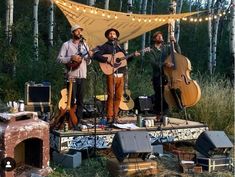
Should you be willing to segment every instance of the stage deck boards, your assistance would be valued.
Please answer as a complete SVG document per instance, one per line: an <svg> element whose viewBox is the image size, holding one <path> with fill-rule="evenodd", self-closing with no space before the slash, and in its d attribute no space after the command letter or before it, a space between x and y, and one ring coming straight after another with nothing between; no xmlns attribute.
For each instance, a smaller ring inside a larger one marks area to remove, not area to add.
<svg viewBox="0 0 235 177"><path fill-rule="evenodd" d="M51 148L59 152L64 151L71 149L79 150L86 149L90 147L94 147L102 149L111 147L112 140L116 132L121 131L132 131L132 129L107 128L97 128L96 131L92 128L86 130L80 131L76 131L70 130L65 132L62 130L52 130L50 134L50 138ZM180 119L174 118L169 118L169 123L165 126L157 124L153 127L141 127L133 130L144 131L148 131L151 143L151 144L158 143L166 143L171 142L192 140L196 140L201 133L208 130L208 126L205 124L193 121L188 121ZM136 118L132 117L124 117L120 119L124 123L131 123L136 122ZM151 119L155 117L145 117ZM96 145L94 144L96 141Z"/></svg>

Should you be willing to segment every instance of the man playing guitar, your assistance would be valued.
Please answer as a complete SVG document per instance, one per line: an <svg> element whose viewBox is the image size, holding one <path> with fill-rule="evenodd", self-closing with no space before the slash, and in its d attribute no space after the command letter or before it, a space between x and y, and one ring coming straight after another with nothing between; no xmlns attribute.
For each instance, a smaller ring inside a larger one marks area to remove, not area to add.
<svg viewBox="0 0 235 177"><path fill-rule="evenodd" d="M124 80L123 75L126 70L126 66L122 66L117 68L117 69L113 68L113 72L107 74L107 94L108 96L106 108L107 116L107 121L109 125L112 125L112 123L118 123L118 117L117 117L119 110L119 105L123 94ZM115 54L120 53L124 53L122 54L126 55L124 50L122 49L118 43L118 38L120 34L118 30L113 28L109 28L111 29L106 30L105 34L104 34L108 41L102 45L97 47L97 49L95 53L94 54L93 59L94 59L102 63L107 63L111 65L111 67L114 59L115 59L116 63L121 62L116 60L119 60L114 58ZM135 52L133 56L139 56L140 54L139 52ZM109 55L112 57L107 57L107 55Z"/></svg>

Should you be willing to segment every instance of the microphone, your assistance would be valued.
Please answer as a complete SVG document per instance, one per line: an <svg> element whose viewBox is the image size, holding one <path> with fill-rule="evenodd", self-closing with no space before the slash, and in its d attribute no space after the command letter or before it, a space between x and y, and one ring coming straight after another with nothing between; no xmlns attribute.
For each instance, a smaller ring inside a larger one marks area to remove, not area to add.
<svg viewBox="0 0 235 177"><path fill-rule="evenodd" d="M81 34L79 38L80 40L81 41L86 40Z"/></svg>

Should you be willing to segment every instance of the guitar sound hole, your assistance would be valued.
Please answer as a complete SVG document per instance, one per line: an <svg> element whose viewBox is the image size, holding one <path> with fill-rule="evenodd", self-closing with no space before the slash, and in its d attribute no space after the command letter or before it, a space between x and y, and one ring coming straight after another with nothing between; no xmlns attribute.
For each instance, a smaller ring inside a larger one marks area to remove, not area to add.
<svg viewBox="0 0 235 177"><path fill-rule="evenodd" d="M120 58L116 58L116 63L120 63L121 61L121 59Z"/></svg>

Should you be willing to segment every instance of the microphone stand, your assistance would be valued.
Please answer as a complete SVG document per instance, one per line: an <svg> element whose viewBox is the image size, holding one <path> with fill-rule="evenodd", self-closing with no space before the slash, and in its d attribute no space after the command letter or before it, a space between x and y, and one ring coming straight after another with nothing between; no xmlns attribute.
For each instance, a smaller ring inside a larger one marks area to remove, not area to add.
<svg viewBox="0 0 235 177"><path fill-rule="evenodd" d="M116 117L115 112L115 108L114 104L115 100L115 93L116 95L115 90L115 77L114 68L115 58L116 50L117 42L115 38L112 42L113 46L113 51L112 55L111 62L113 65L113 122L114 122Z"/></svg>
<svg viewBox="0 0 235 177"><path fill-rule="evenodd" d="M97 117L96 113L97 114L96 110L97 108L96 102L96 98L94 95L94 107L95 111L94 122L94 137L95 135L94 140L94 156L97 157L97 147L96 149L97 145L97 128L96 130L97 126ZM91 57L87 47L84 42L85 38L82 36L81 35L80 40L81 44L83 45L85 49L89 59L91 59ZM94 89L94 94L96 94L96 86ZM96 74L95 73L95 83L97 79Z"/></svg>
<svg viewBox="0 0 235 177"><path fill-rule="evenodd" d="M159 77L160 83L160 99L161 97L160 102L160 125L161 126L157 127L161 129L161 127L163 123L163 117L164 119L163 112L163 79L162 81L163 73L163 67L162 63L163 65L163 60L164 54L163 54L165 49L164 48L165 46L163 42L161 44L160 50L161 48L161 57L159 62L160 68L160 76L159 74L160 79Z"/></svg>

